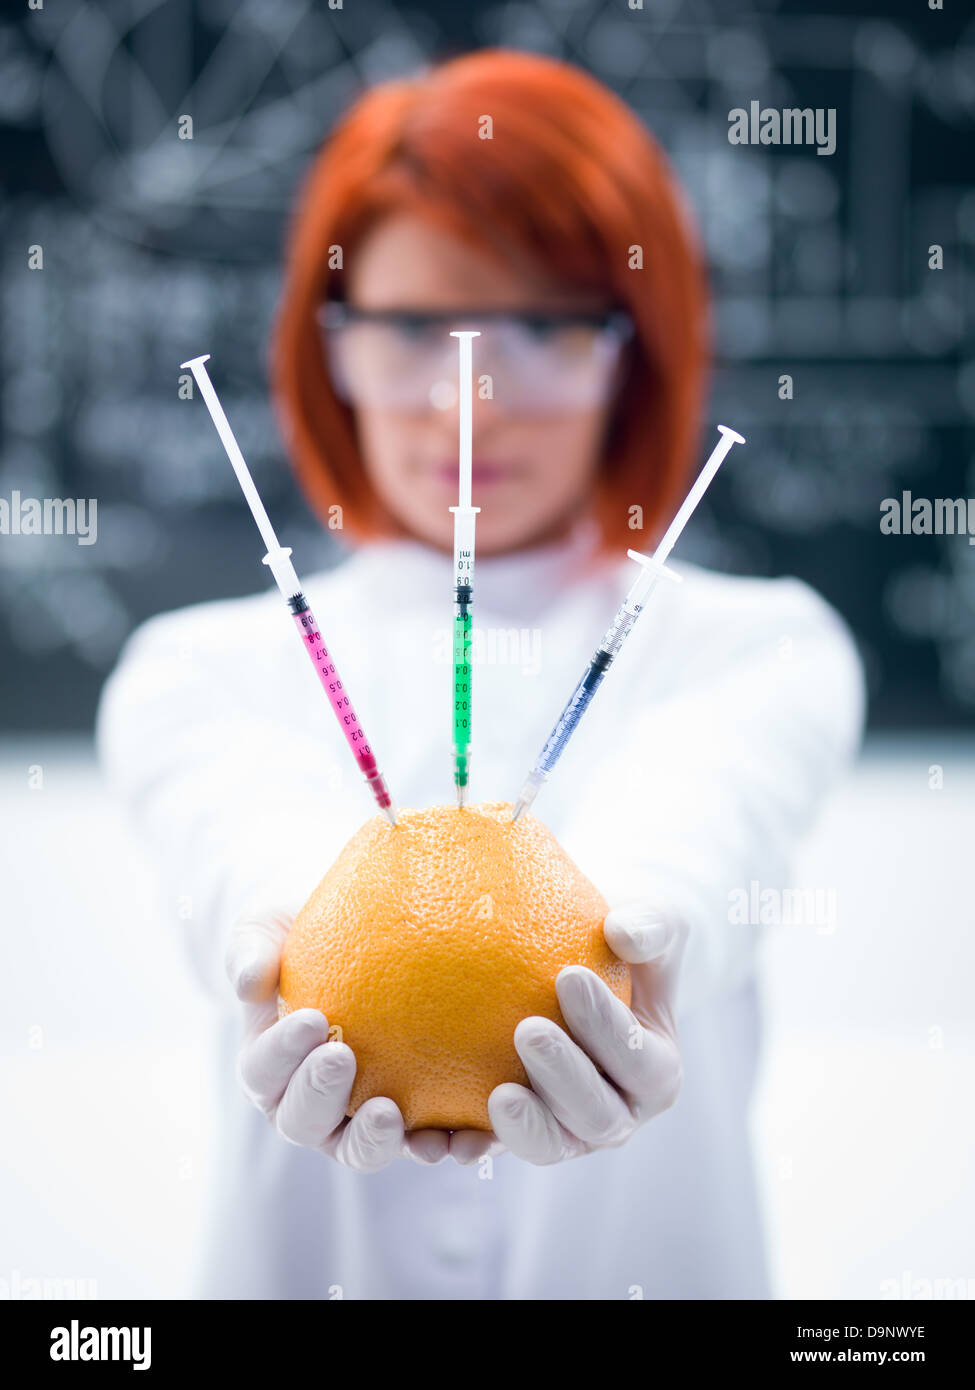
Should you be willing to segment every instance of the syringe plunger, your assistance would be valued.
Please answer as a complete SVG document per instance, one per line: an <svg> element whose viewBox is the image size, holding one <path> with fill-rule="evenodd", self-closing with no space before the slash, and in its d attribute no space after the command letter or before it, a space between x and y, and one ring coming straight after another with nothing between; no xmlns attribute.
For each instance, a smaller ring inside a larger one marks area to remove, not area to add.
<svg viewBox="0 0 975 1390"><path fill-rule="evenodd" d="M301 593L301 586L290 558L292 551L291 547L280 547L265 554L262 562L269 568L281 594L288 600Z"/></svg>

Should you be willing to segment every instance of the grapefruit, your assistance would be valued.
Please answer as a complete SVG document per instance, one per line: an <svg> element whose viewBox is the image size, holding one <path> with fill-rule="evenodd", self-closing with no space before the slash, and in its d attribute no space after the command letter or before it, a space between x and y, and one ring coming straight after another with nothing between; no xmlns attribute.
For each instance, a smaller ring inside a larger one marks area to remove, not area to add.
<svg viewBox="0 0 975 1390"><path fill-rule="evenodd" d="M527 813L511 824L511 803L489 802L459 809L447 806L399 810L396 828L377 814L352 837L299 913L284 945L279 988L278 1016L306 1006L322 1011L332 1034L351 1046L357 1065L348 1114L373 1096L390 1096L399 1106L408 1130L428 1128L491 1130L487 1101L494 1087L506 1081L530 1083L513 1044L514 1027L527 1015L543 1015L564 1027L555 989L556 975L565 964L581 964L595 971L627 1005L630 1001L629 967L611 952L601 931L608 905L540 820Z"/></svg>

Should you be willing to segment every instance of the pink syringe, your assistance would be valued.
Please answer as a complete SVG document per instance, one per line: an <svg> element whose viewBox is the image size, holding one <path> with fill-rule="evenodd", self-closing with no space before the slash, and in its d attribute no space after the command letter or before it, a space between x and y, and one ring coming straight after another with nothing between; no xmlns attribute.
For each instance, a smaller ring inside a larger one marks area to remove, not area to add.
<svg viewBox="0 0 975 1390"><path fill-rule="evenodd" d="M180 364L192 372L239 482L267 549L262 562L268 566L285 601L353 754L380 808L391 824L396 825L395 809L390 794L351 702L320 633L317 622L304 595L290 559L292 549L281 547L204 364L210 359L208 354Z"/></svg>

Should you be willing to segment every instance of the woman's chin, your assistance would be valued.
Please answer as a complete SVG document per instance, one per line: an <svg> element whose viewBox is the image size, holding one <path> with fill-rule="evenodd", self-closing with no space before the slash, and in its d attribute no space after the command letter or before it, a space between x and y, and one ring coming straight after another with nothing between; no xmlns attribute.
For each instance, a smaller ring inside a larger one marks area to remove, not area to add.
<svg viewBox="0 0 975 1390"><path fill-rule="evenodd" d="M520 507L505 507L501 515L491 513L487 507L482 507L477 516L475 537L476 555L485 557L539 544L557 538L556 532L565 529L557 527L551 518L544 516L536 518L526 517ZM427 545L452 552L454 531L452 515L446 509L443 522L438 519L434 522L429 512L421 516L408 516L401 513L401 523L411 536Z"/></svg>

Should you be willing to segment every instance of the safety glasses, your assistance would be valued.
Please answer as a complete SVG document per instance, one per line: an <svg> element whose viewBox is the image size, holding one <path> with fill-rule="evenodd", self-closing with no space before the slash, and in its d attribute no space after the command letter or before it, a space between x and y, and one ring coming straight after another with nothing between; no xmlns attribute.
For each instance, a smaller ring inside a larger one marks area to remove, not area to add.
<svg viewBox="0 0 975 1390"><path fill-rule="evenodd" d="M513 414L562 413L584 410L603 403L611 392L620 355L634 328L628 315L620 309L602 313L535 311L518 312L470 309L462 311L376 310L331 301L318 310L327 364L337 393L348 404L416 413L453 408L456 400L457 349L449 330L467 328L480 330L474 349L476 397Z"/></svg>

